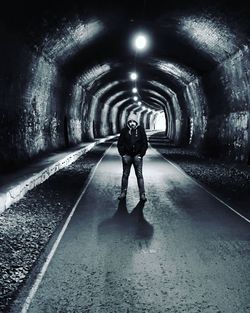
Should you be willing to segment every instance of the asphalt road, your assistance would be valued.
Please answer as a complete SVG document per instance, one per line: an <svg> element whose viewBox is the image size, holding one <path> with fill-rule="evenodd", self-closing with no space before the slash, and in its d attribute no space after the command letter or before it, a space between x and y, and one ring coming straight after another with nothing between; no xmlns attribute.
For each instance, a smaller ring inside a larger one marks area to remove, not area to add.
<svg viewBox="0 0 250 313"><path fill-rule="evenodd" d="M250 312L250 224L241 218L165 160L154 150L150 147L144 160L144 178L148 200L144 205L138 202L139 196L137 184L133 169L131 171L127 201L118 203L122 169L121 160L117 152L116 144L113 144L99 165L79 203L74 214L36 291L28 300L32 302L22 312L37 313L63 312L124 313L158 312L219 313Z"/></svg>

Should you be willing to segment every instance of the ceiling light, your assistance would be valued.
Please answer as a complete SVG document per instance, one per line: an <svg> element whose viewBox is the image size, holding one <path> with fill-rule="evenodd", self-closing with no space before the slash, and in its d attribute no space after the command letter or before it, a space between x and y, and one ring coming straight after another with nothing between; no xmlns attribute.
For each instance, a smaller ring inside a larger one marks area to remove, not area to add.
<svg viewBox="0 0 250 313"><path fill-rule="evenodd" d="M138 76L136 72L132 72L130 75L131 80L136 80Z"/></svg>
<svg viewBox="0 0 250 313"><path fill-rule="evenodd" d="M147 46L148 42L146 36L142 34L138 34L140 35L136 35L134 39L134 45L136 49L140 50L144 50Z"/></svg>

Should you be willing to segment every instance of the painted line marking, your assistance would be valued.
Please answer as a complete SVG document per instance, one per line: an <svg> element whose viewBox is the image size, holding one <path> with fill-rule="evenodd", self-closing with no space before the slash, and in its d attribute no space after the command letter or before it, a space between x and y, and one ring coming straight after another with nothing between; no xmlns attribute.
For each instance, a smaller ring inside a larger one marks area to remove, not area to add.
<svg viewBox="0 0 250 313"><path fill-rule="evenodd" d="M208 190L203 185L198 182L192 177L187 174L184 170L177 165L173 163L166 158L159 152L154 148L153 148L151 144L149 142L150 147L165 160L174 167L185 176L191 180L196 184L202 189L205 191L220 202L221 203L227 207L232 211L235 213L247 222L250 223L250 220L233 208L215 195Z"/></svg>
<svg viewBox="0 0 250 313"><path fill-rule="evenodd" d="M84 188L77 200L70 213L52 248L40 272L37 276L35 281L23 305L21 313L27 313L30 305L46 272L49 265L63 236L72 217L82 197L86 191L99 165L104 157L111 148L112 147L114 143L111 144L111 145L105 152L95 167L92 171L91 175L90 175Z"/></svg>

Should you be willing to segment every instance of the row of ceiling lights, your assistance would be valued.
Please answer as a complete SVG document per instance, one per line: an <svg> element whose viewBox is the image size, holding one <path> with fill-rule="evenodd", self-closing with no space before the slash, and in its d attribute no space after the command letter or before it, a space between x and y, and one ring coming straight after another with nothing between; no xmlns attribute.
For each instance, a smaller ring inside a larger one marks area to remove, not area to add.
<svg viewBox="0 0 250 313"><path fill-rule="evenodd" d="M147 37L143 34L139 34L135 36L133 40L133 46L136 50L137 51L142 51L146 49L148 45L148 41ZM132 88L133 98L133 100L140 106L142 103L143 102L139 100L139 95L137 87L136 86ZM138 78L138 74L135 72L131 72L130 75L130 79L135 82ZM144 108L143 106L142 108Z"/></svg>

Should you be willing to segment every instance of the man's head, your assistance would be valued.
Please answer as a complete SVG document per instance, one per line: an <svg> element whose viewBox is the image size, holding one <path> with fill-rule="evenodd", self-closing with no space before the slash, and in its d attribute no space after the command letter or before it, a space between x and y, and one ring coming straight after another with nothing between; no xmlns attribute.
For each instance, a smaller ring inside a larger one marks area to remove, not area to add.
<svg viewBox="0 0 250 313"><path fill-rule="evenodd" d="M134 129L135 127L136 129L137 123L137 122L133 120L129 120L128 123L129 127Z"/></svg>
<svg viewBox="0 0 250 313"><path fill-rule="evenodd" d="M130 113L128 117L128 126L133 129L137 127L138 125L138 119L136 114L134 113Z"/></svg>

